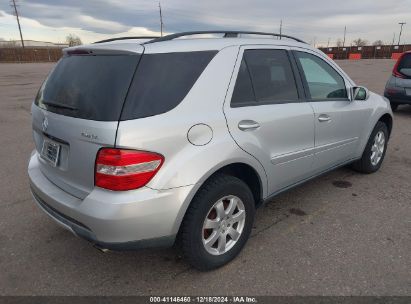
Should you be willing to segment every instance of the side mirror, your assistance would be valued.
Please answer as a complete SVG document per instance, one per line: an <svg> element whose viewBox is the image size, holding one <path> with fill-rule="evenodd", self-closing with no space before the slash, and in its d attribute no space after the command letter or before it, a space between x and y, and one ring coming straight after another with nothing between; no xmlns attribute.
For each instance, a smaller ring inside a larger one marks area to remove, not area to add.
<svg viewBox="0 0 411 304"><path fill-rule="evenodd" d="M401 68L399 72L404 75L408 77L411 77L411 68Z"/></svg>
<svg viewBox="0 0 411 304"><path fill-rule="evenodd" d="M353 100L361 100L359 101L367 100L369 96L369 90L364 87L354 87L353 90Z"/></svg>

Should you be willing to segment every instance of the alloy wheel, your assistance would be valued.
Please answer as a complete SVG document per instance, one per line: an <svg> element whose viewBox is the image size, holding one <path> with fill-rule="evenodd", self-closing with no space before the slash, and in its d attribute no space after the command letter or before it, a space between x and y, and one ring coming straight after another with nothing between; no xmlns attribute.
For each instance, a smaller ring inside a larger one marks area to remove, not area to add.
<svg viewBox="0 0 411 304"><path fill-rule="evenodd" d="M241 236L245 225L245 221L246 213L244 205L242 201L239 197L232 195L226 196L217 201L209 210L203 224L202 237L203 244L207 252L213 255L220 255L229 251L237 242Z"/></svg>
<svg viewBox="0 0 411 304"><path fill-rule="evenodd" d="M385 136L383 131L379 131L375 136L373 146L372 144L371 151L371 155L370 157L371 163L374 167L375 166L380 162L383 156L385 147Z"/></svg>

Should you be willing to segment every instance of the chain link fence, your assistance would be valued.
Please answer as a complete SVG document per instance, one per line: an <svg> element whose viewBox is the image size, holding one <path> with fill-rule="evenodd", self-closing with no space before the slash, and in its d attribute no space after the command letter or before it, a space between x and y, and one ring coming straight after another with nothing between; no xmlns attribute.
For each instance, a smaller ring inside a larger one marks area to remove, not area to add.
<svg viewBox="0 0 411 304"><path fill-rule="evenodd" d="M333 59L385 59L390 58L394 59L398 58L398 55L407 51L411 51L411 45L391 46L393 45L382 45L384 46L340 47L318 48ZM0 48L0 62L56 62L62 57L62 48L31 48L11 47Z"/></svg>
<svg viewBox="0 0 411 304"><path fill-rule="evenodd" d="M62 48L31 48L11 47L0 48L0 62L22 62L20 63L27 62L53 62L57 61L61 58L62 54Z"/></svg>

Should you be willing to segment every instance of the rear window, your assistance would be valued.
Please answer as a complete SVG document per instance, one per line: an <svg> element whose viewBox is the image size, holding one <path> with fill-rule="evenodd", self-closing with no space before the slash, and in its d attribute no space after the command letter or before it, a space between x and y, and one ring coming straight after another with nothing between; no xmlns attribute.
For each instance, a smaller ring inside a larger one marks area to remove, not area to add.
<svg viewBox="0 0 411 304"><path fill-rule="evenodd" d="M197 51L195 52L185 52L150 54L144 54L142 57L125 103L123 111L121 116L121 120L128 120L156 115L167 112L177 106L183 100L208 64L218 51Z"/></svg>
<svg viewBox="0 0 411 304"><path fill-rule="evenodd" d="M398 70L405 69L403 68L407 69L411 69L411 54L407 54L403 56L398 66Z"/></svg>
<svg viewBox="0 0 411 304"><path fill-rule="evenodd" d="M124 101L140 57L139 55L106 55L102 56L78 55L73 56L66 56L62 58L47 78L40 89L35 100L35 104L42 108L55 113L78 118L101 121L118 121Z"/></svg>

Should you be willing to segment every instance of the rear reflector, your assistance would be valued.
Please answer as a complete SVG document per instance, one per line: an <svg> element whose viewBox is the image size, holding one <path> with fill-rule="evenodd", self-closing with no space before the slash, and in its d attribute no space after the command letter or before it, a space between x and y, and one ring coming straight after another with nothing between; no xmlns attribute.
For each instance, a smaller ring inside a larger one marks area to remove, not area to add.
<svg viewBox="0 0 411 304"><path fill-rule="evenodd" d="M164 157L157 153L133 150L129 150L108 148L99 149L96 160L95 175L95 185L102 188L117 191L123 191L141 188L149 182L159 170L164 161Z"/></svg>

